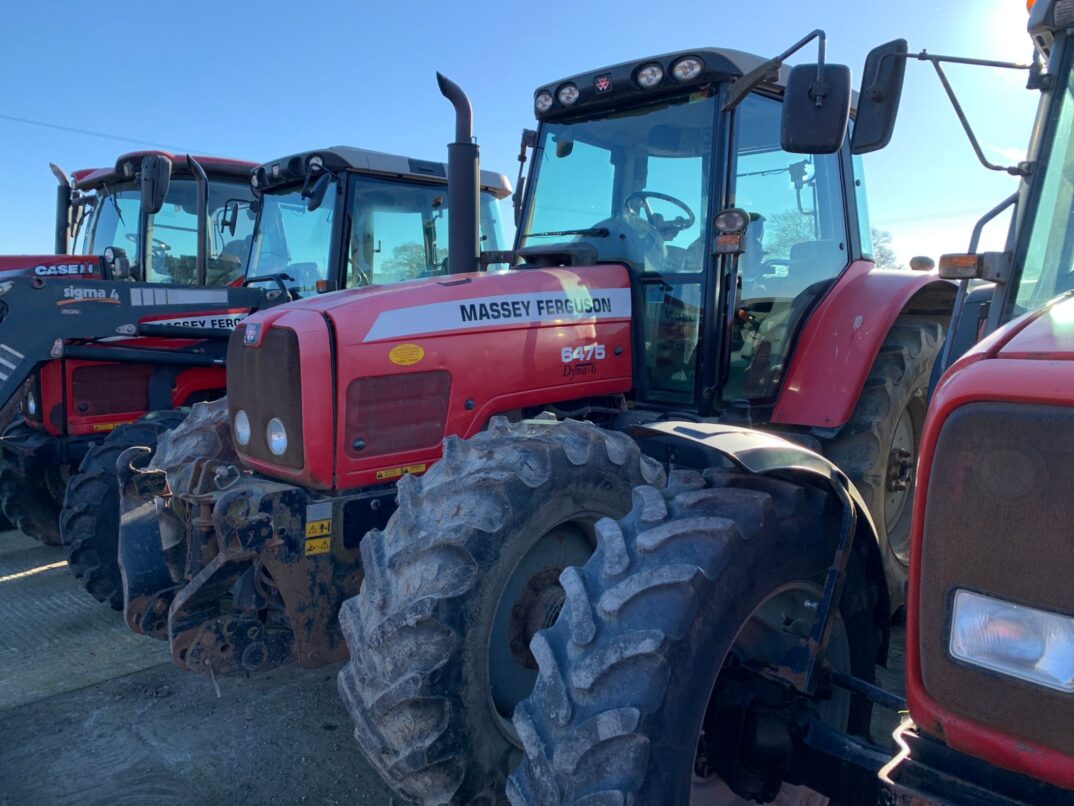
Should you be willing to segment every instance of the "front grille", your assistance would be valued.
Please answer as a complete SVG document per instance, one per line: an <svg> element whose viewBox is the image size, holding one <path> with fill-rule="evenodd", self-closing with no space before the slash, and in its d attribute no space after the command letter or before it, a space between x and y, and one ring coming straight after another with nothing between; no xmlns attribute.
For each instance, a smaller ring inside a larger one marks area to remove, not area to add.
<svg viewBox="0 0 1074 806"><path fill-rule="evenodd" d="M298 335L290 328L272 327L266 331L259 347L244 346L245 327L240 326L234 330L229 340L226 363L229 412L233 423L235 414L240 408L247 413L251 428L250 444L241 448L242 453L263 461L292 468L303 468L302 411ZM288 437L288 447L281 457L269 451L266 435L267 424L272 417L283 421Z"/></svg>
<svg viewBox="0 0 1074 806"><path fill-rule="evenodd" d="M104 364L78 367L72 372L72 383L70 409L73 416L93 416L146 411L148 407L148 386L153 367L149 365L133 364Z"/></svg>
<svg viewBox="0 0 1074 806"><path fill-rule="evenodd" d="M347 386L345 436L348 455L359 458L426 448L437 445L443 437L451 386L451 375L446 371L436 371L362 378L353 381Z"/></svg>
<svg viewBox="0 0 1074 806"><path fill-rule="evenodd" d="M1074 515L1074 408L1006 403L972 403L955 410L942 427L929 479L920 562L920 649L922 680L929 695L945 708L964 717L1066 753L1074 753L1074 697L954 661L947 652L954 590L962 588L1046 610L1074 615L1074 540L1070 536Z"/></svg>

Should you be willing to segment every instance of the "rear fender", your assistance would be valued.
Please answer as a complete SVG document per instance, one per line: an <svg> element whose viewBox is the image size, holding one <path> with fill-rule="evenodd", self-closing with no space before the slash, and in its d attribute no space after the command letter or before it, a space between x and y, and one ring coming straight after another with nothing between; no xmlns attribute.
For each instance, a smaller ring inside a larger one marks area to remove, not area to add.
<svg viewBox="0 0 1074 806"><path fill-rule="evenodd" d="M942 322L946 326L951 318L957 286L930 273L877 269L869 262L859 261L852 264L818 306L806 323L798 340L772 414L771 423L829 429L842 427L849 420L862 391L867 376L889 331L900 316L916 316Z"/></svg>
<svg viewBox="0 0 1074 806"><path fill-rule="evenodd" d="M728 460L738 468L751 474L779 476L815 486L826 486L831 489L836 500L853 506L857 529L854 539L868 544L867 574L876 583L880 596L873 609L877 623L885 625L885 637L881 651L881 659L886 658L889 603L895 594L901 600L901 591L892 590L883 568L884 547L868 509L860 493L846 475L828 459L802 446L770 433L725 424L665 421L634 427L630 432L637 438L676 442Z"/></svg>

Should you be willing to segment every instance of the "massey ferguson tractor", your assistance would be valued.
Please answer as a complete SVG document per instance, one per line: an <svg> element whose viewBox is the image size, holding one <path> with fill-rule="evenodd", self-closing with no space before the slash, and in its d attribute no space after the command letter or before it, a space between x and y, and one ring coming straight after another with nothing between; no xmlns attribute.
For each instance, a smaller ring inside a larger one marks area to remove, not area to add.
<svg viewBox="0 0 1074 806"><path fill-rule="evenodd" d="M537 687L559 685L537 667L551 658L534 634L568 612L578 640L593 636L597 621L580 608L587 585L576 568L599 560L610 586L602 605L624 613L657 613L693 596L691 587L729 573L742 605L780 582L748 637L759 657L768 650L766 624L786 625L801 644L785 671L812 699L826 696L828 647L835 634L840 674L864 691L885 654L890 614L902 601L914 461L929 377L949 319L956 286L930 273L874 267L859 170L844 140L851 98L849 70L831 65L783 70L781 61L821 32L816 32L775 60L719 49L690 50L612 66L546 85L536 92L532 166L517 205L518 235L510 270L478 275L477 148L471 141L469 104L457 86L440 79L459 116L450 150L451 237L447 276L302 300L247 319L231 339L227 408L200 407L165 440L149 469L168 478L154 500L133 498L125 513L159 513L162 542L178 591L152 615L170 637L173 660L185 668L215 675L267 669L288 658L311 667L343 656L340 627L351 652L339 679L363 750L397 792L427 802L462 802L503 792L509 762L534 736L510 721L516 705ZM659 655L666 639L655 630L608 644L587 669L598 677L621 649L625 669L607 671L612 691L646 671L663 674L679 660ZM645 551L674 549L677 561L640 572L614 520L632 509L649 526L681 514L696 531L655 530ZM865 733L869 702L842 690L832 706L832 724ZM694 541L708 527L720 528L715 548ZM563 699L550 717L568 721L573 708ZM615 726L592 723L593 736Z"/></svg>
<svg viewBox="0 0 1074 806"><path fill-rule="evenodd" d="M1022 177L1007 252L943 256L939 274L963 282L944 356L984 335L943 377L932 397L921 438L912 522L906 646L906 691L910 715L894 736L902 750L895 759L861 737L862 699L898 709L899 699L868 684L877 630L864 616L876 585L867 560L874 536L849 484L836 472L827 481L819 459L797 460L746 432L682 420L649 425L637 439L708 447L732 462L669 472L667 483L636 486L629 515L595 523L596 548L585 564L562 571L563 603L551 628L535 633L529 647L538 667L532 693L515 708L512 727L525 756L508 781L507 794L513 804L814 802L819 793L838 803L990 805L1074 803L1074 600L1068 507L1074 498L1074 209L1074 2L1037 0L1028 26L1038 52L1028 86L1043 93L1027 161L1006 170ZM428 652L419 661L432 672L415 682L401 662L391 672L399 682L358 708L360 739L370 726L414 752L383 757L388 771L439 770L406 793L430 803L445 798L458 772L484 768L490 741L447 731L463 724L448 691L419 684L449 674ZM950 93L941 62L1010 65L908 52L903 40L876 49L866 63L852 149L857 154L884 146L891 136L907 57L931 61ZM413 595L409 614L387 624L376 621L374 571L369 567L358 607L343 610L378 649L392 637L436 623L437 612ZM429 552L428 502L405 532L413 556ZM341 681L361 680L361 665L390 656L362 645ZM1009 204L989 211L974 230L974 248L983 225ZM438 526L444 545L455 532L449 521ZM409 698L407 713L385 707ZM426 741L446 724L439 746Z"/></svg>
<svg viewBox="0 0 1074 806"><path fill-rule="evenodd" d="M6 427L0 440L0 505L9 520L27 534L52 545L61 543L59 513L67 481L91 446L121 424L136 420L148 411L207 399L223 392L223 371L197 357L183 356L173 360L159 351L171 343L153 337L124 342L124 350L102 353L98 346L72 345L53 355L54 339L69 331L80 339L117 338L116 323L133 325L127 317L113 317L115 300L98 296L99 286L83 286L83 281L119 281L138 288L167 284L222 287L241 279L251 222L246 214L237 216L231 229L210 227L208 219L219 220L228 204L236 214L251 203L249 176L254 164L212 157L180 157L159 152L139 152L122 155L112 168L74 172L72 181L52 165L59 182L55 255L0 257L0 282L27 275L17 286L36 290L28 296L4 292L0 353L0 421ZM240 317L224 307L199 324L208 329L229 329ZM57 358L34 367L26 361L31 341L46 347L39 359ZM25 300L28 308L18 331L9 316L12 308ZM182 322L165 313L152 320L151 329ZM83 564L76 545L68 550L77 574ZM193 341L173 342L179 353L191 352ZM157 351L135 355L133 347ZM36 293L47 284L49 293Z"/></svg>
<svg viewBox="0 0 1074 806"><path fill-rule="evenodd" d="M314 665L342 657L345 651L334 620L343 596L356 592L357 543L331 545L324 524L301 527L320 539L298 546L305 563L281 553L287 567L272 572L251 561L251 546L217 544L211 520L202 524L200 512L212 517L202 502L189 511L185 502L230 491L239 479L217 472L239 464L230 439L199 428L193 436L164 437L152 466L171 469L169 494L162 496L164 476L146 467L157 441L137 442L145 436L136 423L127 439L122 429L101 446L101 458L93 468L112 483L118 461L124 510L120 526L118 511L109 524L100 524L91 492L77 501L99 545L108 545L119 605L133 631L171 640L173 657L181 664L208 673L246 672L278 665L302 642L303 629L292 643L290 621L312 633L299 657ZM448 279L450 210L448 165L348 147L332 147L293 155L261 165L251 176L259 195L246 280L286 277L289 291L328 311L334 298L376 299L393 285L422 292L421 277ZM257 410L248 394L240 397L243 413L236 423L235 437L239 451L259 450L274 464L302 457L302 443L288 445L287 431L302 415L293 376L298 370L297 342L262 352L269 364L239 363L237 387L263 396ZM493 265L503 257L499 202L511 192L505 176L486 171L470 177L463 199L478 206L479 216L470 240ZM351 508L373 518L370 525L383 525L393 506L372 493ZM421 363L421 353L404 348L392 352L389 365L401 368ZM379 391L383 407L410 414L395 388ZM241 339L230 346L227 361L248 356ZM189 543L182 532L185 515L199 519ZM323 329L335 326L326 314L316 314L310 323ZM191 422L202 424L209 409L196 406ZM331 385L308 384L313 394L326 395ZM266 596L275 604L296 605L299 611L266 607ZM388 487L398 475L387 474L375 487ZM275 410L273 402L286 400L295 409ZM267 345L278 345L277 334L266 331ZM72 481L66 502L74 504L76 486ZM227 427L226 402L216 404ZM169 428L186 415L173 411ZM311 416L321 416L313 402L306 404ZM266 426L272 423L273 439L266 443ZM335 630L334 647L322 638ZM308 566L322 575L304 578ZM327 366L322 361L311 365L317 372ZM279 584L287 596L272 593ZM120 530L117 565L116 526ZM298 584L301 596L289 593Z"/></svg>

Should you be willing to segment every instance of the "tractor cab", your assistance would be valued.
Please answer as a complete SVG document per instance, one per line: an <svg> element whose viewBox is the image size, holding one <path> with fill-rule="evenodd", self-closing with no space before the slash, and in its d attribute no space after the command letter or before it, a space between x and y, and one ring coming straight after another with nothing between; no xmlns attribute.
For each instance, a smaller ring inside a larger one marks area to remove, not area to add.
<svg viewBox="0 0 1074 806"><path fill-rule="evenodd" d="M517 244L518 255L529 265L620 263L629 266L637 291L635 316L640 332L638 394L642 403L713 413L738 400L754 406L771 405L780 389L795 337L808 312L855 259L869 259L871 248L860 171L844 145L832 153L791 153L781 145L784 92L789 71L776 68L738 101L731 100L735 80L764 65L763 58L732 50L705 49L664 55L581 74L537 89L534 106L539 123ZM740 260L715 253L717 212L734 206L748 213Z"/></svg>
<svg viewBox="0 0 1074 806"><path fill-rule="evenodd" d="M279 277L293 294L304 296L339 289L391 283L447 273L448 215L447 172L445 164L348 147L337 146L294 155L264 164L254 171L251 182L258 196L246 282L267 283L263 278ZM481 249L490 253L501 249L502 237L498 202L511 192L504 176L487 171L481 173L480 213Z"/></svg>
<svg viewBox="0 0 1074 806"><path fill-rule="evenodd" d="M183 157L155 152L137 152L121 156L113 168L76 171L70 181L53 165L59 183L57 219L57 252L100 257L104 279L133 279L144 282L190 285L228 285L241 277L253 223L249 210L253 197L249 181L253 163L210 157ZM227 210L240 211L231 228L219 226ZM199 233L205 233L204 273L199 268ZM199 197L204 194L206 223L199 229Z"/></svg>

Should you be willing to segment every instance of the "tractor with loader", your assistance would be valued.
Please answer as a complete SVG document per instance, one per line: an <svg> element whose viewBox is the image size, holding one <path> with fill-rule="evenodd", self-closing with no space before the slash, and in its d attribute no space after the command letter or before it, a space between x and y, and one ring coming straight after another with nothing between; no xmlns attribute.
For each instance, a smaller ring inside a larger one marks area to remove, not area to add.
<svg viewBox="0 0 1074 806"><path fill-rule="evenodd" d="M509 270L479 274L477 158L466 95L441 75L441 90L457 108L456 140L449 145L451 239L446 276L301 300L246 319L229 343L228 402L200 407L168 436L147 468L127 453L122 540L125 574L128 525L159 512L160 542L173 574L165 602L138 612L169 637L175 663L203 674L250 673L290 660L316 667L351 651L339 681L364 752L396 792L427 803L502 797L510 760L531 749L534 734L511 716L533 688L565 691L542 666L555 660L537 635L564 613L584 644L597 625L579 606L589 585L576 569L598 561L610 589L603 604L621 613L653 613L694 596L694 586L730 573L743 606L785 575L804 578L759 603L750 640L757 657L780 648L783 627L801 643L783 670L804 693L797 710L831 695L828 648L837 634L838 679L849 688L832 696L823 739L867 732L873 668L886 657L890 614L903 603L915 458L930 375L948 324L957 287L931 272L877 269L872 259L861 169L844 137L851 108L849 69L823 63L787 70L782 61L822 33L818 30L774 60L722 48L681 51L595 70L543 86L533 96L539 128L522 136L532 167L516 192L517 238ZM615 640L578 676L616 691L642 672L664 678L680 659L659 654L666 643L656 629ZM639 529L682 515L694 531L656 528L645 548L658 563L640 574L617 519L632 511ZM575 708L563 698L548 716L565 725ZM717 526L721 537L715 552L693 538ZM615 722L587 725L598 736Z"/></svg>

